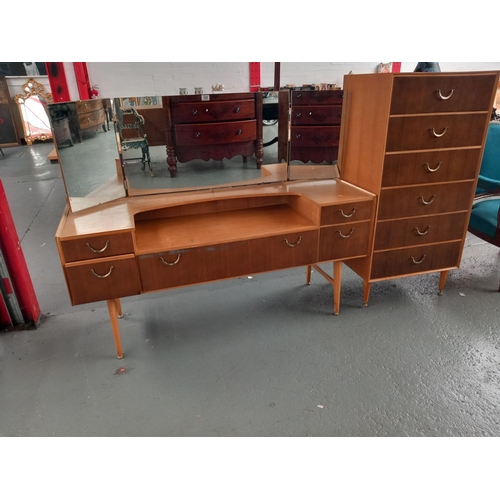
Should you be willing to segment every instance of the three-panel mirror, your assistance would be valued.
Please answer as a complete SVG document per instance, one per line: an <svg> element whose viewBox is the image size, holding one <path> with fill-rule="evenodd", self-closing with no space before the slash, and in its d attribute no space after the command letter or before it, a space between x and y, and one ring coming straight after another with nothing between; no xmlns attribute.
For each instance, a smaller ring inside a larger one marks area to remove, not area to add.
<svg viewBox="0 0 500 500"><path fill-rule="evenodd" d="M229 126L217 128L223 116L215 125L202 122L199 116L208 111L215 114L210 106L217 102L217 96L205 95L189 96L187 105L176 101L177 96L103 99L49 104L48 108L56 147L71 210L78 211L121 197L157 193L166 193L287 181L290 177L290 166L287 158L278 158L278 135L288 134L288 109L278 115L278 93L262 93L251 103L239 98L240 94L226 94L223 101L238 99L222 110L228 117ZM175 134L176 150L167 144L167 134ZM167 113L176 113L180 122L168 130L173 118ZM307 179L309 171L314 178L315 169L308 168L298 176ZM254 140L255 121L260 134L259 141ZM326 177L335 177L337 170L329 169ZM258 108L256 118L252 114L251 107Z"/></svg>

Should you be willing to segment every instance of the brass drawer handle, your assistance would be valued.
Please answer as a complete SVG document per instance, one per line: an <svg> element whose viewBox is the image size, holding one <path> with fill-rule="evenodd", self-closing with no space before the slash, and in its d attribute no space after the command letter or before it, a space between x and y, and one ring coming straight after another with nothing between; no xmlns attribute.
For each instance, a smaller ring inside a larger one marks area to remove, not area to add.
<svg viewBox="0 0 500 500"><path fill-rule="evenodd" d="M302 240L302 236L299 236L299 237L296 242L297 243L290 243L287 238L284 238L284 242L290 247L294 247L298 245L299 245Z"/></svg>
<svg viewBox="0 0 500 500"><path fill-rule="evenodd" d="M105 251L108 247L109 243L109 240L107 240L103 248L99 249L96 249L92 247L89 243L86 243L86 245L92 252L97 253L101 253Z"/></svg>
<svg viewBox="0 0 500 500"><path fill-rule="evenodd" d="M444 136L448 129L448 127L445 127L441 133L437 133L434 128L432 128L430 129L434 137L439 138Z"/></svg>
<svg viewBox="0 0 500 500"><path fill-rule="evenodd" d="M342 238L349 238L355 231L355 230L353 227L350 232L348 233L350 234L345 235L340 231L342 230L337 230L337 231L341 237Z"/></svg>
<svg viewBox="0 0 500 500"><path fill-rule="evenodd" d="M235 113L239 113L240 111L240 107L237 107L234 109Z"/></svg>
<svg viewBox="0 0 500 500"><path fill-rule="evenodd" d="M311 110L309 113L309 116L312 116L313 114Z"/></svg>
<svg viewBox="0 0 500 500"><path fill-rule="evenodd" d="M163 257L160 256L160 259L162 263L169 266L173 266L177 264L180 260L181 256L179 253L175 261L171 263L164 260Z"/></svg>
<svg viewBox="0 0 500 500"><path fill-rule="evenodd" d="M425 231L420 231L418 227L415 227L414 229L417 234L417 235L421 236L426 235L431 227L432 226L428 226L423 230Z"/></svg>
<svg viewBox="0 0 500 500"><path fill-rule="evenodd" d="M192 115L195 116L198 114L198 109L197 111L196 109L192 111Z"/></svg>
<svg viewBox="0 0 500 500"><path fill-rule="evenodd" d="M302 113L301 112L297 112L296 114L296 118L300 118L302 115Z"/></svg>
<svg viewBox="0 0 500 500"><path fill-rule="evenodd" d="M195 132L195 134L194 134L196 138L202 137L201 136L201 132Z"/></svg>
<svg viewBox="0 0 500 500"><path fill-rule="evenodd" d="M448 94L449 95L444 96L441 91L441 89L436 90L436 91L438 94L439 99L444 100L450 99L453 94L455 89L451 89Z"/></svg>
<svg viewBox="0 0 500 500"><path fill-rule="evenodd" d="M301 98L302 96L301 92L300 94L299 92L296 96L296 98Z"/></svg>
<svg viewBox="0 0 500 500"><path fill-rule="evenodd" d="M417 265L422 263L426 257L426 256L424 253L421 258L419 260L415 260L415 259L412 255L410 258L413 264Z"/></svg>
<svg viewBox="0 0 500 500"><path fill-rule="evenodd" d="M348 214L344 213L343 209L339 209L338 211L340 212L341 216L345 218L349 218L353 216L357 210L356 206L355 208L354 206L350 214Z"/></svg>
<svg viewBox="0 0 500 500"><path fill-rule="evenodd" d="M107 274L101 275L95 272L94 269L91 269L91 272L98 278L102 279L106 278L110 276L114 268L115 267L111 266Z"/></svg>
<svg viewBox="0 0 500 500"><path fill-rule="evenodd" d="M300 134L296 134L295 138L298 139L300 139L301 135Z"/></svg>
<svg viewBox="0 0 500 500"><path fill-rule="evenodd" d="M435 172L439 169L442 164L442 162L439 162L435 168L431 168L429 163L425 163L423 166L425 167L427 171L431 172Z"/></svg>
<svg viewBox="0 0 500 500"><path fill-rule="evenodd" d="M242 129L238 129L236 132L237 135L241 135L242 133Z"/></svg>
<svg viewBox="0 0 500 500"><path fill-rule="evenodd" d="M425 199L421 196L420 195L419 199L424 205L429 205L435 200L436 196L437 195L432 195L429 201L423 200Z"/></svg>

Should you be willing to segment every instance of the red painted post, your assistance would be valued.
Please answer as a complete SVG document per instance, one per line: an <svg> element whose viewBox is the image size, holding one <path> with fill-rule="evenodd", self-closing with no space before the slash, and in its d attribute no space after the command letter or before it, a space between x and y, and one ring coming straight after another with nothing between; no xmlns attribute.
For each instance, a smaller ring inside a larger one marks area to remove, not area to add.
<svg viewBox="0 0 500 500"><path fill-rule="evenodd" d="M392 65L392 72L395 73L399 73L401 70L401 62L393 62Z"/></svg>
<svg viewBox="0 0 500 500"><path fill-rule="evenodd" d="M250 67L250 91L254 92L259 90L261 82L261 73L260 62L251 62L249 63Z"/></svg>
<svg viewBox="0 0 500 500"><path fill-rule="evenodd" d="M47 62L46 65L47 71L50 87L54 102L66 102L70 101L70 96L65 73L64 66L62 62Z"/></svg>
<svg viewBox="0 0 500 500"><path fill-rule="evenodd" d="M73 64L79 95L81 100L86 100L91 98L90 93L90 82L87 69L87 66L85 62L74 62Z"/></svg>
<svg viewBox="0 0 500 500"><path fill-rule="evenodd" d="M16 298L24 320L26 325L31 324L36 324L40 318L40 308L26 263L8 203L1 179L0 180L0 246L5 263L9 272Z"/></svg>

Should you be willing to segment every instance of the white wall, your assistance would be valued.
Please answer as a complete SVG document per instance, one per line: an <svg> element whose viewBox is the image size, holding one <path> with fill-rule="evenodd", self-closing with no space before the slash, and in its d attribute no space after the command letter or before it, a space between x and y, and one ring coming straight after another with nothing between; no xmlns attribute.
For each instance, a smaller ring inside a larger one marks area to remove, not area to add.
<svg viewBox="0 0 500 500"><path fill-rule="evenodd" d="M187 87L190 94L194 92L194 87L203 87L205 92L211 92L211 86L216 83L223 83L227 92L241 92L250 90L250 71L249 62L88 62L87 66L91 85L98 85L100 97L116 97L158 95L177 95L180 87ZM283 86L288 83L299 85L307 83L335 83L342 86L343 76L351 71L355 73L376 73L379 62L282 62L280 84ZM440 62L441 71L459 71L500 70L500 62L488 63ZM266 87L274 85L274 62L261 62L261 85ZM65 63L66 72L71 98L75 100L79 99L72 63ZM412 72L417 62L403 62L401 70L405 72Z"/></svg>

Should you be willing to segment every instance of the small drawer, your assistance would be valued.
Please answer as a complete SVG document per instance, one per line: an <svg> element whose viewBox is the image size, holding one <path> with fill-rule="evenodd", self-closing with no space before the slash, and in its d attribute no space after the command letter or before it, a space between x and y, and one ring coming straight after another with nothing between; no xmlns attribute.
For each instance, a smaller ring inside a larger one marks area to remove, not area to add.
<svg viewBox="0 0 500 500"><path fill-rule="evenodd" d="M370 238L369 239L371 222L351 223L320 228L319 261L324 261L365 256L368 254Z"/></svg>
<svg viewBox="0 0 500 500"><path fill-rule="evenodd" d="M421 217L417 217L388 221L381 221L377 223L375 241L375 250L384 250L393 248L418 245L462 239L463 238L468 218L468 212L453 213L440 215Z"/></svg>
<svg viewBox="0 0 500 500"><path fill-rule="evenodd" d="M310 264L317 262L318 230L312 230L238 242L187 249L182 249L161 253L139 256L139 265L144 292L216 280Z"/></svg>
<svg viewBox="0 0 500 500"><path fill-rule="evenodd" d="M292 91L291 96L292 106L304 104L313 105L342 105L343 99L343 90L337 90L313 91L303 90L296 91Z"/></svg>
<svg viewBox="0 0 500 500"><path fill-rule="evenodd" d="M340 133L340 126L294 126L291 130L290 137L291 147L334 147L339 145Z"/></svg>
<svg viewBox="0 0 500 500"><path fill-rule="evenodd" d="M304 163L311 162L318 164L324 162L331 164L338 158L338 146L326 147L303 147L291 146L289 156L289 161L297 160Z"/></svg>
<svg viewBox="0 0 500 500"><path fill-rule="evenodd" d="M65 265L64 269L71 298L73 306L74 305L140 294L141 288L141 283L136 259L134 255L124 255L126 256L97 259L83 263L72 263Z"/></svg>
<svg viewBox="0 0 500 500"><path fill-rule="evenodd" d="M382 189L380 196L378 216L379 220L400 218L425 215L432 215L440 213L444 213L469 210L472 200L474 188L474 181L465 181L453 183L421 185L412 187Z"/></svg>
<svg viewBox="0 0 500 500"><path fill-rule="evenodd" d="M103 108L102 100L98 99L96 100L90 99L92 100L77 101L76 104L76 109L78 114L80 114L98 110L102 108Z"/></svg>
<svg viewBox="0 0 500 500"><path fill-rule="evenodd" d="M81 129L86 129L94 127L101 126L105 121L105 113L103 108L99 110L88 113L86 113L79 115L79 124Z"/></svg>
<svg viewBox="0 0 500 500"><path fill-rule="evenodd" d="M446 75L428 73L424 76L395 76L394 81L390 114L431 113L481 111L491 112L490 107L491 94L495 84L496 74L470 75Z"/></svg>
<svg viewBox="0 0 500 500"><path fill-rule="evenodd" d="M249 120L247 121L240 121L221 123L206 124L178 125L175 126L175 137L177 145L188 146L234 143L255 140L257 136L256 120Z"/></svg>
<svg viewBox="0 0 500 500"><path fill-rule="evenodd" d="M374 213L374 200L368 201L354 202L325 206L321 208L321 225L344 224L348 222L355 222L367 220L372 220Z"/></svg>
<svg viewBox="0 0 500 500"><path fill-rule="evenodd" d="M486 125L489 119L489 113L472 113L468 114L460 114L398 117L391 117L389 121L386 151L390 152L459 147L481 146Z"/></svg>
<svg viewBox="0 0 500 500"><path fill-rule="evenodd" d="M371 276L372 280L394 277L416 274L458 267L461 254L462 245L462 241L451 242L406 248L381 252L375 252L373 258Z"/></svg>
<svg viewBox="0 0 500 500"><path fill-rule="evenodd" d="M134 253L134 248L132 235L129 231L122 233L116 233L105 235L93 236L89 236L68 240L61 240L60 243L64 257L64 262L69 262L86 260L117 255L130 253Z"/></svg>
<svg viewBox="0 0 500 500"><path fill-rule="evenodd" d="M295 106L291 112L291 125L340 125L342 114L342 106Z"/></svg>
<svg viewBox="0 0 500 500"><path fill-rule="evenodd" d="M426 152L412 153L390 154L385 157L382 183L384 187L443 182L475 179L479 166L481 152L479 148L460 150L444 150Z"/></svg>
<svg viewBox="0 0 500 500"><path fill-rule="evenodd" d="M172 105L172 118L175 123L201 123L250 119L255 119L255 100L244 100L242 101L208 102L179 103Z"/></svg>

